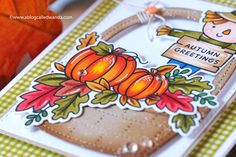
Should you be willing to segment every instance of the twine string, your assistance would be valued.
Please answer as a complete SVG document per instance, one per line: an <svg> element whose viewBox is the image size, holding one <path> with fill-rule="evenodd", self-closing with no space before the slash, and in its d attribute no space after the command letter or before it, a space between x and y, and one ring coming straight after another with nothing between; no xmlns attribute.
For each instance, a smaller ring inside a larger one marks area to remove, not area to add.
<svg viewBox="0 0 236 157"><path fill-rule="evenodd" d="M132 57L137 60L139 60L137 61L141 64L148 64L148 61L142 61L138 54L134 52L130 51L126 51L119 53L122 54L128 55Z"/></svg>
<svg viewBox="0 0 236 157"><path fill-rule="evenodd" d="M145 7L121 1L122 0L112 0L115 2L119 4L121 4L128 7L135 8L140 8L138 9L142 10L137 13L137 17L138 17L141 23L146 23L148 24L147 29L147 34L149 41L153 42L154 39L156 35L155 31L158 27L162 25L166 25L166 19L162 16L157 14L157 12L155 12L155 10L157 10L159 9L155 7L160 1L161 0L156 0L153 4L149 4L149 6ZM153 25L155 20L160 20L161 22L162 23L158 26L154 27ZM153 11L154 9L154 12Z"/></svg>

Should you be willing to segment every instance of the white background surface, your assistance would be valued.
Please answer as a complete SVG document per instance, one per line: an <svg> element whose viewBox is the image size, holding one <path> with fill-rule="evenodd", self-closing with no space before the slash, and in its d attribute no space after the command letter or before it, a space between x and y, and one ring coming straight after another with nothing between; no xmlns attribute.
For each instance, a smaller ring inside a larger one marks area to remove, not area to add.
<svg viewBox="0 0 236 157"><path fill-rule="evenodd" d="M0 121L0 130L3 132L20 138L50 149L57 150L61 153L66 154L71 154L68 156L75 156L79 154L82 157L104 157L110 155L106 155L79 147L52 136L35 128L25 128L22 119L23 115L15 114L11 109ZM147 35L147 26L142 26L122 35L111 40L111 42L115 42L115 45L123 47L128 50L136 52L146 57L147 60L153 64L159 66L167 62L168 59L159 56L178 39L169 39L159 38L152 42L149 41ZM174 139L166 145L159 151L153 154L152 156L158 156L162 157L173 156L182 156L186 150L197 138L197 134L211 116L212 115L208 115L208 118L204 120L201 128L200 127L191 135L185 138L179 137ZM179 7L190 8L205 11L210 9L213 11L231 11L232 9L211 3L195 0L190 0L186 1L182 0L162 0L160 4L169 7ZM122 5L120 5L109 14L94 30L95 30L101 33L112 25L128 16L135 14L139 10ZM79 19L55 41L38 57L15 79L2 91L1 96L5 92L25 73L51 49L77 24L79 23L80 19ZM167 24L173 27L184 29L190 29L200 31L202 26L201 24L189 21L177 20L171 20ZM226 94L218 96L221 97L221 105L227 101L236 89L236 83L232 80L236 79L235 73L230 82L222 93ZM149 0L125 0L126 2L140 6L144 6ZM209 80L213 77L207 76ZM216 113L216 110L210 113ZM223 149L222 153L225 153Z"/></svg>

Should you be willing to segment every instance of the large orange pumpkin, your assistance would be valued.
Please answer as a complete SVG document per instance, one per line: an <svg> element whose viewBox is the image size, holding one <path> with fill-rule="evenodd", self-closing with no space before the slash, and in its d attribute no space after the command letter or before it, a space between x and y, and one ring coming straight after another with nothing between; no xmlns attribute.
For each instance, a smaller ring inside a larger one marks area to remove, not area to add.
<svg viewBox="0 0 236 157"><path fill-rule="evenodd" d="M70 59L65 68L65 72L68 77L81 82L92 81L97 81L101 78L103 78L107 80L111 86L117 85L118 84L127 79L134 71L136 67L136 62L134 58L128 55L122 54L121 52L120 54L118 50L115 50L107 55L98 55L95 51L90 48L88 48L75 55L75 56Z"/></svg>
<svg viewBox="0 0 236 157"><path fill-rule="evenodd" d="M118 85L114 86L114 90L124 96L134 99L142 99L146 98L151 95L156 95L160 96L161 95L167 90L168 86L168 82L167 78L163 75L158 73L152 73L147 70L143 69L136 69L135 71L129 78Z"/></svg>

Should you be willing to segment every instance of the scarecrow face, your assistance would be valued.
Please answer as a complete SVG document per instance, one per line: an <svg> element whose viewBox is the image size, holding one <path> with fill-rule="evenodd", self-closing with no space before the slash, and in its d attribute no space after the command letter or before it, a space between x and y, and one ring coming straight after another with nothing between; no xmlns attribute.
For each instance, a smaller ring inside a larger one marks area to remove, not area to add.
<svg viewBox="0 0 236 157"><path fill-rule="evenodd" d="M221 42L228 43L236 43L236 23L229 21L228 22L220 24L215 24L212 22L208 22L204 25L203 32L208 37Z"/></svg>

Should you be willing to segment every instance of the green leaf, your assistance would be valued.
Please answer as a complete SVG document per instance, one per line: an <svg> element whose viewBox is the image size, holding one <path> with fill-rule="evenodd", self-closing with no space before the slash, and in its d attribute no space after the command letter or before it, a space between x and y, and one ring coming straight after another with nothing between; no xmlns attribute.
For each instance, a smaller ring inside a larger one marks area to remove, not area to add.
<svg viewBox="0 0 236 157"><path fill-rule="evenodd" d="M32 115L27 115L27 117L25 118L30 119L34 119L35 117L35 115L30 114Z"/></svg>
<svg viewBox="0 0 236 157"><path fill-rule="evenodd" d="M97 53L97 55L103 56L111 54L114 49L114 46L111 44L109 45L105 43L100 41L97 46L94 46L90 48Z"/></svg>
<svg viewBox="0 0 236 157"><path fill-rule="evenodd" d="M200 93L202 94L198 94L198 96L203 97L203 96L207 96L209 94L205 93Z"/></svg>
<svg viewBox="0 0 236 157"><path fill-rule="evenodd" d="M204 98L203 97L200 101L200 104L204 105L206 103L206 99Z"/></svg>
<svg viewBox="0 0 236 157"><path fill-rule="evenodd" d="M169 72L164 75L168 78L171 76L171 73Z"/></svg>
<svg viewBox="0 0 236 157"><path fill-rule="evenodd" d="M201 92L205 90L209 90L213 88L211 87L213 86L209 85L209 81L201 81L202 78L200 77L195 77L190 79L186 79L186 77L181 77L183 78L176 78L174 81L170 82L169 91L173 93L174 93L179 90L183 91L186 94L191 94L192 91L196 91Z"/></svg>
<svg viewBox="0 0 236 157"><path fill-rule="evenodd" d="M36 78L36 82L38 82L46 85L53 86L60 86L60 84L68 79L64 74L49 74L42 76L37 79Z"/></svg>
<svg viewBox="0 0 236 157"><path fill-rule="evenodd" d="M198 101L199 98L196 94L193 98L194 101Z"/></svg>
<svg viewBox="0 0 236 157"><path fill-rule="evenodd" d="M215 106L217 103L213 101L208 101L208 102L210 105Z"/></svg>
<svg viewBox="0 0 236 157"><path fill-rule="evenodd" d="M186 69L182 71L181 70L180 74L185 74L189 73L190 70L188 69Z"/></svg>
<svg viewBox="0 0 236 157"><path fill-rule="evenodd" d="M93 104L100 104L104 105L110 102L112 102L116 100L117 100L118 96L118 94L113 91L107 90L105 90L103 91L95 96L95 97L92 101Z"/></svg>
<svg viewBox="0 0 236 157"><path fill-rule="evenodd" d="M212 96L210 96L205 98L205 99L209 100L207 101L213 100L216 98Z"/></svg>
<svg viewBox="0 0 236 157"><path fill-rule="evenodd" d="M29 119L31 120L26 121L25 125L28 126L32 124L33 123L33 119Z"/></svg>
<svg viewBox="0 0 236 157"><path fill-rule="evenodd" d="M194 119L198 116L196 115L186 115L181 114L173 116L172 121L172 123L175 123L175 127L180 129L185 133L189 132L191 128L191 126L195 126L196 125Z"/></svg>
<svg viewBox="0 0 236 157"><path fill-rule="evenodd" d="M178 76L175 76L175 80L176 78L179 79L183 78L184 77L180 75L176 75Z"/></svg>
<svg viewBox="0 0 236 157"><path fill-rule="evenodd" d="M32 112L36 113L41 113L43 111L41 110L36 110Z"/></svg>
<svg viewBox="0 0 236 157"><path fill-rule="evenodd" d="M41 116L39 115L37 115L35 119L36 122L40 122L41 120Z"/></svg>
<svg viewBox="0 0 236 157"><path fill-rule="evenodd" d="M66 119L70 113L76 114L80 112L80 104L88 102L89 98L89 96L87 95L82 96L84 97L80 97L79 94L75 94L77 95L72 95L62 99L56 101L56 104L60 106L52 111L54 114L52 118L55 120L59 119L60 118Z"/></svg>
<svg viewBox="0 0 236 157"><path fill-rule="evenodd" d="M179 73L179 69L175 69L173 73L174 75L178 75Z"/></svg>
<svg viewBox="0 0 236 157"><path fill-rule="evenodd" d="M42 117L47 117L48 116L48 112L44 110L42 113Z"/></svg>

